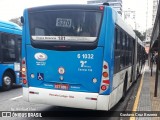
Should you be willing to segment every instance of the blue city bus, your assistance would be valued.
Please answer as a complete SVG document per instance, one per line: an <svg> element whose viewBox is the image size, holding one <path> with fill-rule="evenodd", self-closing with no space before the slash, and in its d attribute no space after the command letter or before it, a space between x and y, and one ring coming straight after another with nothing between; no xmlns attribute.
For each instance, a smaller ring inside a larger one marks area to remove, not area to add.
<svg viewBox="0 0 160 120"><path fill-rule="evenodd" d="M20 81L20 72L21 50L22 32L22 28L16 24L11 22L1 21L0 22L0 87L3 91L11 89L13 84L17 84L18 86L21 82Z"/></svg>
<svg viewBox="0 0 160 120"><path fill-rule="evenodd" d="M138 39L132 29L126 25L116 11L109 6L104 4L105 5L54 5L29 8L24 10L24 14L21 20L23 24L22 49L22 61L21 63L23 87L23 99L30 102L48 104L52 105L97 110L109 110L123 98L125 97L127 91L136 79L138 75L139 64L137 62L137 44L138 45L143 48L144 46L138 42ZM138 51L140 55L141 51Z"/></svg>

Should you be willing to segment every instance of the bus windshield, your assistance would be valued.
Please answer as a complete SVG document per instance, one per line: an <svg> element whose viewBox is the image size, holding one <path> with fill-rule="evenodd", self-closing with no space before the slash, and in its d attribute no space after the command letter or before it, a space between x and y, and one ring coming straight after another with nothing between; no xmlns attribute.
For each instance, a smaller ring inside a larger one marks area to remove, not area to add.
<svg viewBox="0 0 160 120"><path fill-rule="evenodd" d="M85 42L94 42L97 38L99 31L101 21L102 13L97 11L92 11L64 10L58 10L54 11L47 11L33 12L29 14L30 28L31 39L33 40L40 41L64 41Z"/></svg>

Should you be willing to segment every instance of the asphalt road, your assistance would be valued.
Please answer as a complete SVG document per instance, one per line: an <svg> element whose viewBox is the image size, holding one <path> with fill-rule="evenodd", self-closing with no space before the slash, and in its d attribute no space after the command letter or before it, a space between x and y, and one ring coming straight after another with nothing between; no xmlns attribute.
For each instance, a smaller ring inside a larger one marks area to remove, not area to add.
<svg viewBox="0 0 160 120"><path fill-rule="evenodd" d="M49 110L49 114L54 115L56 116L51 118L50 117L38 118L28 118L22 117L24 118L19 117L11 118L0 118L0 120L26 120L24 119L30 120L37 119L37 120L41 119L48 120L69 120L82 119L82 118L87 120L91 119L96 120L126 120L130 119L126 117L125 118L119 117L117 117L117 112L115 111L122 111L120 112L127 111L132 111L132 109L134 102L135 97L138 89L140 79L139 77L138 82L135 83L128 92L124 101L120 101L112 110L107 112L97 111L87 110L70 108L60 107L53 106L41 104L36 104L27 102L23 100L22 95L22 90L21 86L14 86L14 88L12 90L8 91L0 91L0 111L41 111L42 114L46 115L45 112Z"/></svg>

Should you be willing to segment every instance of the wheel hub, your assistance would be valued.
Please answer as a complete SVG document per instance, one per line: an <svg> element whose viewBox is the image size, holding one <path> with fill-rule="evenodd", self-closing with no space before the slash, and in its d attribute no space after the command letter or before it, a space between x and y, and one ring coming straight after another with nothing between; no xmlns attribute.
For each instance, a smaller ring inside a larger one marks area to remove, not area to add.
<svg viewBox="0 0 160 120"><path fill-rule="evenodd" d="M10 85L11 83L11 78L9 76L5 76L4 78L4 82L6 85Z"/></svg>

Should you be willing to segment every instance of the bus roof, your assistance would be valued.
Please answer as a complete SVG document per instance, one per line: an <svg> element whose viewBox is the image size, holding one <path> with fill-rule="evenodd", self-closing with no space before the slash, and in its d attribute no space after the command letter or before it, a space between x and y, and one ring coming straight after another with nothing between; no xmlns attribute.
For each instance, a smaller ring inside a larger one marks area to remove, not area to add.
<svg viewBox="0 0 160 120"><path fill-rule="evenodd" d="M144 43L138 38L138 43L142 46L144 47Z"/></svg>
<svg viewBox="0 0 160 120"><path fill-rule="evenodd" d="M42 6L36 7L28 8L29 12L33 12L34 10L34 12L46 10L50 10L65 9L82 9L86 10L84 9L89 10L100 10L99 6L103 6L101 5L95 5L81 4L77 5L79 4L69 4L65 5L52 5Z"/></svg>
<svg viewBox="0 0 160 120"><path fill-rule="evenodd" d="M117 16L116 23L118 25L125 31L134 38L136 37L136 35L132 28L130 27L132 26L130 26L126 23L125 22L122 18L118 13L119 12L115 12L117 11L113 8L112 9L116 15Z"/></svg>
<svg viewBox="0 0 160 120"><path fill-rule="evenodd" d="M99 11L103 10L99 7L101 6L108 7L106 8L111 9L116 18L116 22L115 20L116 24L117 24L125 31L129 33L134 39L136 35L135 34L132 28L123 21L121 17L116 11L115 9L110 6L101 4L68 4L66 5L51 5L43 6L28 8L28 12L30 13L35 12L44 11L48 10L46 11L61 9L76 9L91 10L101 10Z"/></svg>
<svg viewBox="0 0 160 120"><path fill-rule="evenodd" d="M22 30L22 28L16 24L12 22L6 21L4 21L0 20L0 29L1 27L5 28L17 30Z"/></svg>

